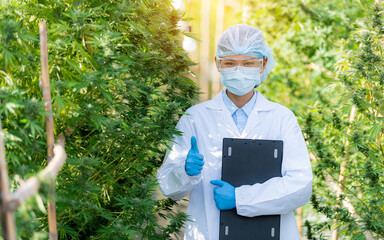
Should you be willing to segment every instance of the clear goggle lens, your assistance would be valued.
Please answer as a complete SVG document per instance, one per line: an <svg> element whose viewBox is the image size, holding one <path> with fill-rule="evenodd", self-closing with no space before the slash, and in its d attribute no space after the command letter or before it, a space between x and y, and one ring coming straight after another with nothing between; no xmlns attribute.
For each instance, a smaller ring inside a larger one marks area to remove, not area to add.
<svg viewBox="0 0 384 240"><path fill-rule="evenodd" d="M217 58L216 61L218 70L220 71L225 69L238 67L239 66L247 68L258 69L260 69L261 72L261 70L263 66L263 59L261 58L245 58L247 59L241 58Z"/></svg>

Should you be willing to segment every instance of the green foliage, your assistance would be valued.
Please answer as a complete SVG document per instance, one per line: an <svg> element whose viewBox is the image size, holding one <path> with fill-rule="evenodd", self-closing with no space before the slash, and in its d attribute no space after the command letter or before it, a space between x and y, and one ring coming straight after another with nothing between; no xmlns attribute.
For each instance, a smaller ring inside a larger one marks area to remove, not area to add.
<svg viewBox="0 0 384 240"><path fill-rule="evenodd" d="M276 67L269 77L269 81L265 81L259 91L263 92L274 101L283 103L289 107L300 117L301 113L308 111L308 106L312 106L317 101L334 101L338 94L329 93L328 86L334 82L334 65L339 59L341 55L338 53L342 39L347 38L353 30L356 18L364 15L364 11L355 0L329 0L325 1L271 0L256 1L252 0L242 0L250 7L248 23L262 30L266 41L272 48L276 63ZM359 1L366 6L368 1Z"/></svg>
<svg viewBox="0 0 384 240"><path fill-rule="evenodd" d="M181 48L179 40L182 34L176 25L182 15L173 9L167 1L136 1L114 0L79 1L29 0L0 4L0 87L1 115L6 133L7 155L11 175L18 174L24 178L29 173L35 172L44 165L45 152L44 113L41 101L41 92L38 83L40 69L38 32L38 23L43 19L47 20L48 36L49 64L56 134L63 132L66 136L67 163L59 174L56 186L59 239L169 239L172 234L178 231L186 218L185 214L172 212L170 207L176 203L151 199L156 185L153 179L153 174L162 162L164 151L173 134L178 134L174 128L177 120L184 110L197 100L197 88L191 80L184 76L192 63ZM41 218L41 225L24 230L22 226L18 226L21 237L28 239L31 235L30 231L47 230L46 216L43 211L35 211L36 218ZM160 226L157 222L159 218L173 218L168 226Z"/></svg>
<svg viewBox="0 0 384 240"><path fill-rule="evenodd" d="M382 106L384 87L383 81L384 67L383 43L384 39L382 5L377 4L373 7L371 18L361 22L359 27L348 41L353 48L345 51L344 58L337 64L337 72L343 92L338 105L331 108L318 108L318 111L308 115L306 132L310 138L313 151L318 159L314 166L314 170L318 179L317 192L321 197L313 197L312 202L317 210L326 214L329 218L338 220L341 224L340 231L357 239L364 239L363 232L368 231L373 233L375 238L384 237L384 203L383 192L384 174L383 169L384 165L383 154L384 120ZM344 190L341 196L333 194L325 194L333 191L320 181L326 181L330 175L332 181L342 185ZM347 209L344 201L349 201L353 206L357 215ZM357 113L354 119L350 118L348 114L356 108ZM346 180L340 180L340 173ZM342 165L346 167L344 171Z"/></svg>
<svg viewBox="0 0 384 240"><path fill-rule="evenodd" d="M336 229L347 239L364 239L364 231L369 230L375 238L383 237L384 224L383 220L384 204L382 195L383 189L383 105L383 26L382 5L374 5L374 1L330 0L325 1L269 0L262 1L244 0L249 9L247 22L261 29L267 42L273 48L276 61L276 68L258 90L277 102L284 104L292 109L298 117L310 149L314 175L313 196L310 204L318 214L310 214L304 226L308 239L330 239L330 229ZM354 106L357 110L357 116L350 122L350 112ZM347 207L349 201L357 214L352 213ZM341 189L341 194L337 194L336 188ZM340 170L345 166L345 171Z"/></svg>

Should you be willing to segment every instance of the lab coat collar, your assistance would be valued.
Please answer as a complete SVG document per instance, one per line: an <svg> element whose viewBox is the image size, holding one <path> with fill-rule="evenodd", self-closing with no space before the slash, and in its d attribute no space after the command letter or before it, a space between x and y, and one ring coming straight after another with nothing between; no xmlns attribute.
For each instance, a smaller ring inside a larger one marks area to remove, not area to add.
<svg viewBox="0 0 384 240"><path fill-rule="evenodd" d="M241 109L243 110L248 118L253 109L255 105L257 97L257 92L254 90L253 89L254 93L252 97ZM231 101L227 94L226 91L222 91L223 101L228 110L230 111L231 115L232 117L236 111L240 109Z"/></svg>
<svg viewBox="0 0 384 240"><path fill-rule="evenodd" d="M226 108L225 104L223 100L224 89L220 93L215 96L212 100L208 101L206 107L212 109L221 111L221 115L220 120L223 124L227 126L232 133L234 137L241 137L243 138L247 136L250 131L258 125L259 121L259 116L258 112L263 111L269 111L273 110L273 103L266 99L261 93L257 92L257 99L255 105L248 118L245 128L241 135L233 120L230 113Z"/></svg>
<svg viewBox="0 0 384 240"><path fill-rule="evenodd" d="M256 103L253 110L260 111L270 111L274 109L273 103L266 99L260 92L256 91L257 95L257 98ZM224 94L225 89L224 89L211 100L208 102L206 106L211 109L222 110L226 108L226 107L223 101L223 97L222 94Z"/></svg>

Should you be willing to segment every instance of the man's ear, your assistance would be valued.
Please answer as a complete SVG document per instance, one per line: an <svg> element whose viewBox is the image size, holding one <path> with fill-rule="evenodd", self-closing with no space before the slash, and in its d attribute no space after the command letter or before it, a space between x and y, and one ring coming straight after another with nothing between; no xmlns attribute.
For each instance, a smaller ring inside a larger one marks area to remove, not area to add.
<svg viewBox="0 0 384 240"><path fill-rule="evenodd" d="M215 62L216 66L217 66L217 59L215 55ZM217 71L219 71L218 68L216 67Z"/></svg>
<svg viewBox="0 0 384 240"><path fill-rule="evenodd" d="M267 58L263 58L263 68L261 72L262 73L263 73L266 67L268 60Z"/></svg>

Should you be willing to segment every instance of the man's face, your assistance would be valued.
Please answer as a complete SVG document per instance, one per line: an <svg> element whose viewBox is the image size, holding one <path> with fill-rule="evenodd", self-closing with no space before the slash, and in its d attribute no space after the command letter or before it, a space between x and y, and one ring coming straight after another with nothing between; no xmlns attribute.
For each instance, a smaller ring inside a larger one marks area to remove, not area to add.
<svg viewBox="0 0 384 240"><path fill-rule="evenodd" d="M227 68L239 66L248 67L260 67L261 69L261 73L264 71L267 63L268 59L264 58L259 58L242 55L238 54L240 55L231 55L220 58L215 57L215 61L219 61L220 68Z"/></svg>

